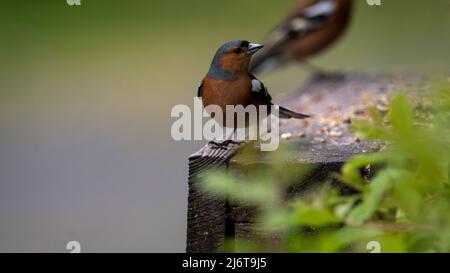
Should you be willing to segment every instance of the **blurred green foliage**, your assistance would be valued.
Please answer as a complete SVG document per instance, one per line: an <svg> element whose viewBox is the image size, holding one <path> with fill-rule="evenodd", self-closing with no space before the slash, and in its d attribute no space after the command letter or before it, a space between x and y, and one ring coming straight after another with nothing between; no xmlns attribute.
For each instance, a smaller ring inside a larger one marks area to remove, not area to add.
<svg viewBox="0 0 450 273"><path fill-rule="evenodd" d="M381 252L450 252L450 190L449 186L450 146L450 84L448 80L441 80L426 86L419 96L409 96L401 92L393 97L387 114L380 113L374 108L370 109L371 119L367 121L354 121L354 131L357 136L386 143L379 152L355 156L342 167L341 173L333 176L356 192L353 195L342 195L339 190L328 181L304 194L291 198L286 198L285 192L291 186L293 180L298 181L308 173L310 168L289 165L289 159L287 153L281 150L275 153L265 154L272 159L269 164L246 171L245 178L231 174L218 173L210 175L201 185L205 191L227 198L238 204L256 206L258 211L256 234L265 234L265 238L248 241L236 240L228 251L336 252L368 252L378 245ZM363 177L361 169L376 169L373 177ZM268 243L274 237L281 238L281 243L276 246Z"/></svg>

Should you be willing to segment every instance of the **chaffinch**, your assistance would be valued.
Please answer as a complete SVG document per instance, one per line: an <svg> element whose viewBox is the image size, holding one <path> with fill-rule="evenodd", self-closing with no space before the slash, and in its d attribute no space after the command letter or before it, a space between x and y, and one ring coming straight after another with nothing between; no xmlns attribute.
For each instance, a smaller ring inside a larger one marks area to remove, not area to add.
<svg viewBox="0 0 450 273"><path fill-rule="evenodd" d="M243 40L238 40L225 43L216 52L208 72L202 81L198 89L198 97L201 97L204 107L211 105L218 105L224 114L226 113L226 106L230 105L234 106L241 105L245 107L249 105L265 105L269 106L273 105L272 99L263 83L254 77L249 71L250 57L264 46ZM306 118L309 116L298 113L279 106L279 118L292 118L301 119ZM223 118L224 126L227 118Z"/></svg>
<svg viewBox="0 0 450 273"><path fill-rule="evenodd" d="M262 42L266 46L252 61L250 67L250 72L257 73L267 72L283 65L290 60L304 61L304 59L321 51L333 43L336 39L340 37L348 24L350 18L352 6L352 0L304 0L298 5L290 15L270 32Z"/></svg>

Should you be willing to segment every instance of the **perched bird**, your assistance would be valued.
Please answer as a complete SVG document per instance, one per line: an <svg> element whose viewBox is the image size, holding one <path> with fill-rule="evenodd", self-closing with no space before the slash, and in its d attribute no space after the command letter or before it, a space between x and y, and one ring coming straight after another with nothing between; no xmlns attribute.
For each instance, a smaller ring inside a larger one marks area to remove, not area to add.
<svg viewBox="0 0 450 273"><path fill-rule="evenodd" d="M244 40L238 40L225 43L216 52L208 72L198 89L198 96L202 98L202 102L205 107L209 105L218 105L225 115L227 105L232 105L234 106L241 105L245 107L249 105L265 105L269 106L273 105L272 99L263 83L249 73L249 65L252 55L262 48L263 45L251 43ZM308 115L300 114L279 106L279 118L295 118L300 119L308 117ZM225 117L222 121L226 121Z"/></svg>
<svg viewBox="0 0 450 273"><path fill-rule="evenodd" d="M301 61L305 62L306 58L318 53L333 43L338 38L339 38L347 26L350 18L352 6L352 0L303 0L294 10L291 14L270 32L262 42L266 47L251 61L250 71L254 73L260 73L269 71L279 67L292 60Z"/></svg>

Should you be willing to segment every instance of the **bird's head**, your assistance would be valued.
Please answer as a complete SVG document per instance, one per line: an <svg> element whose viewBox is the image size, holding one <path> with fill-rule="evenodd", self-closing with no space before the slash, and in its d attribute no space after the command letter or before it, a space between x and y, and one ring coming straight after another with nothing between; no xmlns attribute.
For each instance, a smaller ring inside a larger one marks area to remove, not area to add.
<svg viewBox="0 0 450 273"><path fill-rule="evenodd" d="M208 75L209 76L216 79L231 80L241 73L247 73L248 71L251 56L264 46L263 45L252 43L245 40L237 40L223 44L217 51L213 59Z"/></svg>

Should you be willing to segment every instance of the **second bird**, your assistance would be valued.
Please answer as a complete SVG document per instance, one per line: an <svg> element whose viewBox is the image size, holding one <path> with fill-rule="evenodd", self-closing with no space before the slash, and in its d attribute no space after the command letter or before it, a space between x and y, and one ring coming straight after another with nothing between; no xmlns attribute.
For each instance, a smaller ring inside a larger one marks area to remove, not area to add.
<svg viewBox="0 0 450 273"><path fill-rule="evenodd" d="M250 67L250 71L254 73L261 73L269 71L279 67L292 60L303 61L308 57L320 52L334 42L343 33L347 26L351 15L352 4L352 0L303 0L272 32L267 35L263 42L265 47L253 60Z"/></svg>

